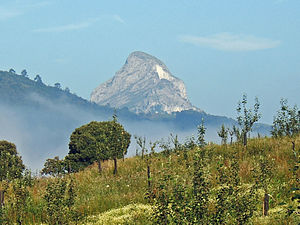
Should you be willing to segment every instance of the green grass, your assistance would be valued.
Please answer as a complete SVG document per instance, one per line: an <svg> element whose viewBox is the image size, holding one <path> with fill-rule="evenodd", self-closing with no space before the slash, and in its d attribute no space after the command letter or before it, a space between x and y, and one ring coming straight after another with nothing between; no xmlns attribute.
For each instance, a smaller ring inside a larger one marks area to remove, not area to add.
<svg viewBox="0 0 300 225"><path fill-rule="evenodd" d="M93 165L78 173L69 175L75 178L77 190L77 196L75 204L76 210L86 217L80 224L84 223L89 224L151 224L150 217L152 210L151 206L145 195L147 191L147 164L146 160L139 157L133 157L123 160L118 160L118 173L115 177L113 174L113 162L107 161L103 163L103 171L100 175L97 169L97 165ZM265 154L268 160L273 164L272 171L272 175L268 185L268 190L271 196L270 203L270 214L266 217L262 217L262 197L264 192L260 190L261 201L257 201L257 208L255 215L251 221L252 224L295 224L299 223L299 216L286 218L286 208L288 204L292 204L291 199L292 194L290 189L295 184L292 171L295 160L290 141L286 138L282 139L264 138L259 139L250 139L247 149L240 144L236 143L224 146L212 144L206 146L209 152L209 170L211 183L217 188L217 178L218 174L217 165L219 161L224 159L224 165L233 154L237 152L237 159L240 167L239 176L244 185L251 185L253 181L253 169L257 167L260 155ZM153 191L155 192L159 181L166 173L171 174L189 186L192 180L192 173L193 157L195 149L187 151L187 158L182 151L174 152L167 156L161 153L154 154L149 160L152 179L151 179ZM37 178L30 190L30 203L26 212L26 224L41 224L45 218L46 213L44 207L45 204L42 199L48 180L53 178ZM296 148L299 153L300 147L300 138L298 138L296 144ZM296 175L300 178L299 169ZM10 196L10 190L6 195ZM5 199L8 201L9 197Z"/></svg>

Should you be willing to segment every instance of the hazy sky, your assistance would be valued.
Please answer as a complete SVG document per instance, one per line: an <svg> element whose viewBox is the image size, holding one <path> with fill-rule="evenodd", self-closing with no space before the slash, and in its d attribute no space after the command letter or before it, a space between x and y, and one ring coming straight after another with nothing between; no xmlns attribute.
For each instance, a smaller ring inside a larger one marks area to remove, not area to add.
<svg viewBox="0 0 300 225"><path fill-rule="evenodd" d="M31 78L39 73L46 84L61 83L63 87L67 86L78 95L88 99L90 94L94 88L114 75L121 68L130 52L139 50L153 55L162 60L173 74L185 82L188 94L193 104L211 114L235 117L235 110L237 102L245 92L252 101L257 95L262 105L263 122L271 123L274 113L279 107L280 97L288 98L290 104L300 105L300 0L294 0L128 0L111 1L89 0L51 0L47 1L37 0L0 0L0 70L7 70L13 67L19 74L22 69L26 68Z"/></svg>

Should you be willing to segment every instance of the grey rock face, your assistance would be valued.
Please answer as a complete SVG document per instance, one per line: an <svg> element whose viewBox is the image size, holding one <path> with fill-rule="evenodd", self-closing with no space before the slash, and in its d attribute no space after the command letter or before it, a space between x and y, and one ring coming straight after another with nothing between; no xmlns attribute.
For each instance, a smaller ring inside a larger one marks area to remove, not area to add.
<svg viewBox="0 0 300 225"><path fill-rule="evenodd" d="M182 80L179 79L172 75L164 63L158 59L150 55L143 52L133 52L128 57L124 66L116 73L114 77L96 88L91 95L91 101L101 105L109 105L116 108L121 108L126 107L131 111L138 113L169 113L192 109L194 110L201 111L190 103L187 97L185 85Z"/></svg>

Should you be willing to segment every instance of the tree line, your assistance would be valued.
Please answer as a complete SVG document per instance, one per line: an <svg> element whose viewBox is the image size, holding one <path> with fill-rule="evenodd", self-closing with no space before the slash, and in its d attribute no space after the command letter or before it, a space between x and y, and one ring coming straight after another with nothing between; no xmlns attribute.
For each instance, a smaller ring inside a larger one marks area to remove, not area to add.
<svg viewBox="0 0 300 225"><path fill-rule="evenodd" d="M53 87L54 87L60 90L64 90L66 92L70 93L70 89L67 87L66 87L63 89L61 84L59 82L55 82L57 83L54 83ZM41 75L37 74L33 79L33 81L34 81L39 85L45 85L42 80L42 79ZM20 74L21 76L29 79L29 77L28 73L26 69L23 69ZM8 70L8 73L15 75L17 75L16 71L12 68Z"/></svg>

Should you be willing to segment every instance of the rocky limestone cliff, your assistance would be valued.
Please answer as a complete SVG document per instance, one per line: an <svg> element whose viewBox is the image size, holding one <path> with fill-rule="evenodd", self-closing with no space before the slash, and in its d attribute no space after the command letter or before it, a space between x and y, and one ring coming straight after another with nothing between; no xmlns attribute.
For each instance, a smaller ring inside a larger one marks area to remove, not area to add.
<svg viewBox="0 0 300 225"><path fill-rule="evenodd" d="M109 105L116 108L121 108L126 107L131 111L138 113L166 113L179 112L185 110L193 110L200 111L189 102L186 92L186 89L183 81L172 75L164 63L158 59L146 53L137 51L130 54L126 61L125 65L116 73L114 77L96 88L91 95L91 101L101 105Z"/></svg>

